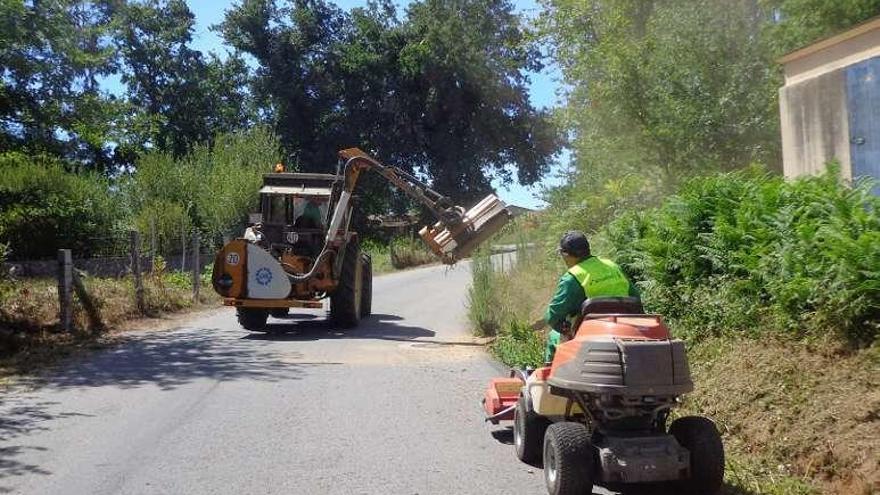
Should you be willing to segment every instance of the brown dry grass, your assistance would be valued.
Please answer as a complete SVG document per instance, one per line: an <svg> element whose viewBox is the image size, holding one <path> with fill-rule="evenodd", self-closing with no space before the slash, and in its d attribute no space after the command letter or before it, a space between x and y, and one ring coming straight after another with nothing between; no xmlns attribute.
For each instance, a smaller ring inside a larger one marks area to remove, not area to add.
<svg viewBox="0 0 880 495"><path fill-rule="evenodd" d="M832 341L814 343L766 340L716 340L695 345L690 355L697 390L688 396L684 410L707 415L716 420L725 435L727 449L735 456L744 456L758 462L760 472L745 477L745 482L762 487L761 479L786 476L808 480L819 487L823 494L867 495L880 489L880 351L877 347L859 351L848 351Z"/></svg>

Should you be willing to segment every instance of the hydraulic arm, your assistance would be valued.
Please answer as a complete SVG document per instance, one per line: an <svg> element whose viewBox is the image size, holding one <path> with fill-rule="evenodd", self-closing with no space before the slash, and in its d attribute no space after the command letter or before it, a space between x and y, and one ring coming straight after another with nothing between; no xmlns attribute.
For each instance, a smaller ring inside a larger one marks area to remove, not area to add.
<svg viewBox="0 0 880 495"><path fill-rule="evenodd" d="M503 202L492 194L468 211L454 204L451 199L435 191L412 175L397 167L384 165L356 147L339 151L340 158L345 160L344 175L345 184L338 204L334 212L327 235L327 242L332 241L345 233L339 228L361 172L368 170L375 171L416 201L428 208L439 222L432 227L424 227L419 234L436 255L449 265L471 253L478 244L502 228L509 220L510 214Z"/></svg>

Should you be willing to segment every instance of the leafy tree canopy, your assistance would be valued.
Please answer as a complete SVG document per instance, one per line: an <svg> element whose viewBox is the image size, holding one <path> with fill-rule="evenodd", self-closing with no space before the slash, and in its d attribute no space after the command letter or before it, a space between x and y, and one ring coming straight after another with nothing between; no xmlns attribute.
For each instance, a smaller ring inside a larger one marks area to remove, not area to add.
<svg viewBox="0 0 880 495"><path fill-rule="evenodd" d="M325 171L333 169L335 152L342 146L357 145L378 153L385 160L425 176L439 189L466 201L489 191L492 176L513 180L504 167L515 164L519 182L533 184L543 175L560 143L546 113L535 109L528 101L526 71L541 68L538 54L527 38L527 32L509 1L489 0L426 1L412 3L401 21L390 1L373 2L366 8L347 13L322 0L298 0L294 1L248 0L227 13L221 29L228 44L254 57L259 63L253 92L272 120L284 147L302 170Z"/></svg>

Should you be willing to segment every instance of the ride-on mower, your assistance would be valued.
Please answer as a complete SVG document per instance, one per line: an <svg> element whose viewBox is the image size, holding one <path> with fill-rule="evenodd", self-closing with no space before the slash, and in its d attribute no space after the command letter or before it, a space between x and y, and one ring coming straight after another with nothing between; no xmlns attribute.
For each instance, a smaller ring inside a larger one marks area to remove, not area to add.
<svg viewBox="0 0 880 495"><path fill-rule="evenodd" d="M439 220L435 225L422 228L419 235L439 259L450 265L467 256L482 242L505 225L511 216L505 204L492 194L467 211L400 168L384 165L357 148L339 151L340 164L336 174L287 173L281 171L264 175L260 196L260 211L256 213L245 236L228 242L218 253L215 259L212 280L215 291L223 298L225 305L236 307L240 324L249 331L266 331L268 315L283 316L292 308L322 308L325 297L330 299L330 318L339 326L352 328L371 313L372 291L371 259L360 248L358 234L349 229L352 215L352 197L360 174L365 171L376 172L430 211Z"/></svg>
<svg viewBox="0 0 880 495"><path fill-rule="evenodd" d="M572 338L558 346L551 364L534 370L513 370L510 377L492 379L482 401L490 423L513 419L514 446L519 460L537 465L543 462L545 482L550 495L590 495L594 484L621 491L629 484L669 482L676 488L675 494L712 495L720 490L724 472L724 451L719 433L711 419L696 416L680 417L666 426L671 409L677 405L680 396L693 389L683 341L672 339L661 317L644 313L639 298L594 298L585 301Z"/></svg>

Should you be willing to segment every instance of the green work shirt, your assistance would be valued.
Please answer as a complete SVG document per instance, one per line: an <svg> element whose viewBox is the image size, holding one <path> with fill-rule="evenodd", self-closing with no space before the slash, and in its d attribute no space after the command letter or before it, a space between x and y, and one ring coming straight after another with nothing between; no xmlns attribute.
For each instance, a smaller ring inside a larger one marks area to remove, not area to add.
<svg viewBox="0 0 880 495"><path fill-rule="evenodd" d="M561 332L564 322L579 315L581 306L587 297L584 287L569 270L561 276L558 282L556 291L549 304L545 313L545 320L552 329L549 333L544 357L546 362L551 361L557 345L561 342ZM595 257L590 257L578 264L588 275L593 274L604 276L599 285L593 284L593 289L590 293L589 297L602 297L639 296L638 292L634 285L629 282L618 266L611 261ZM606 283L604 277L613 271L618 283ZM585 280L585 286L590 287L590 279Z"/></svg>

